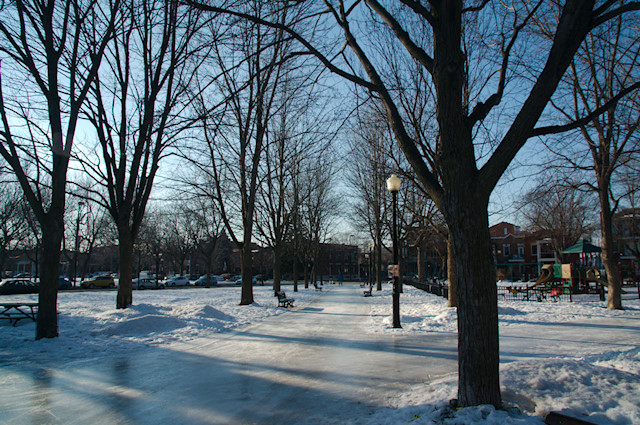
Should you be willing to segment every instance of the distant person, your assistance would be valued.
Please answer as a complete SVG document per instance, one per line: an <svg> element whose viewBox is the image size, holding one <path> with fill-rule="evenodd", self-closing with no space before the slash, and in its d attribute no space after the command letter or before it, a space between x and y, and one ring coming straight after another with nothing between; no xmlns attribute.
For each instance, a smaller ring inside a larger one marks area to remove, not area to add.
<svg viewBox="0 0 640 425"><path fill-rule="evenodd" d="M338 280L339 286L342 286L344 278L343 274L341 274L338 276Z"/></svg>

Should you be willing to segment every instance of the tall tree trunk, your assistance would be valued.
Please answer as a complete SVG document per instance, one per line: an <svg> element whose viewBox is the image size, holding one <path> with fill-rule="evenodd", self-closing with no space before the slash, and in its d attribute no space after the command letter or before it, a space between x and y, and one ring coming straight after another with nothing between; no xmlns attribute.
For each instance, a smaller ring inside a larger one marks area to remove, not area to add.
<svg viewBox="0 0 640 425"><path fill-rule="evenodd" d="M482 200L475 200L472 191L469 196L446 200L448 224L451 234L452 248L458 285L458 345L459 367L458 399L461 406L466 406L483 404L501 405L499 378L499 352L496 278L488 227L487 203Z"/></svg>
<svg viewBox="0 0 640 425"><path fill-rule="evenodd" d="M426 281L425 280L425 273L423 257L423 251L421 246L420 245L416 245L416 254L417 268L418 280L422 282Z"/></svg>
<svg viewBox="0 0 640 425"><path fill-rule="evenodd" d="M273 256L274 254L273 263L273 286L274 294L281 291L281 277L282 249L278 246L273 248Z"/></svg>
<svg viewBox="0 0 640 425"><path fill-rule="evenodd" d="M382 244L380 239L375 247L376 253L376 290L381 292L382 288Z"/></svg>
<svg viewBox="0 0 640 425"><path fill-rule="evenodd" d="M448 307L457 307L458 303L457 277L455 260L453 253L453 246L451 240L450 235L447 240L447 272L449 284L448 301Z"/></svg>
<svg viewBox="0 0 640 425"><path fill-rule="evenodd" d="M60 259L60 251L62 240L62 213L55 214L50 211L45 218L42 227L42 245L43 251L41 259L40 282L39 291L38 312L36 328L36 340L43 338L53 338L58 337L57 298L58 279Z"/></svg>
<svg viewBox="0 0 640 425"><path fill-rule="evenodd" d="M118 309L124 309L133 304L132 297L132 281L133 247L133 238L128 223L120 226L119 235L119 253L120 257L119 280L116 307Z"/></svg>
<svg viewBox="0 0 640 425"><path fill-rule="evenodd" d="M208 254L205 263L205 273L206 277L204 287L206 288L210 288L211 286L211 274L212 266L211 266L213 254Z"/></svg>
<svg viewBox="0 0 640 425"><path fill-rule="evenodd" d="M296 256L294 254L293 263L293 284L294 292L298 292L298 260Z"/></svg>
<svg viewBox="0 0 640 425"><path fill-rule="evenodd" d="M602 260L606 272L608 284L608 292L607 307L610 309L623 309L621 301L621 285L618 267L618 256L614 251L614 247L612 225L612 216L608 190L598 190L600 205L601 231L602 241ZM606 185L607 189L610 186Z"/></svg>
<svg viewBox="0 0 640 425"><path fill-rule="evenodd" d="M241 252L242 257L241 262L242 277L241 300L240 305L251 305L254 301L253 297L252 268L252 249L250 238L246 237L245 238ZM244 232L247 232L246 227ZM244 233L249 235L250 233Z"/></svg>

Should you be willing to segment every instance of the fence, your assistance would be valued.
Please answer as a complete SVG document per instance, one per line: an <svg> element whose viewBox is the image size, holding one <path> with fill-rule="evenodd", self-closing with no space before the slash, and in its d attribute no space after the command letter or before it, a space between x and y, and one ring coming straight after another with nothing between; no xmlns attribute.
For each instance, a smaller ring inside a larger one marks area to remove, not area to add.
<svg viewBox="0 0 640 425"><path fill-rule="evenodd" d="M554 285L550 286L546 286L530 288L524 287L519 288L499 286L497 289L498 298L506 300L537 301L537 302L550 301L567 301L571 302L573 299L574 291L572 287L560 285ZM422 282L410 279L403 279L404 283L415 287L429 293L446 298L448 298L448 286L440 283L432 283Z"/></svg>
<svg viewBox="0 0 640 425"><path fill-rule="evenodd" d="M555 285L549 286L542 286L530 288L528 287L510 287L498 286L498 298L508 300L535 301L539 302L548 301L566 301L573 302L574 289L571 286Z"/></svg>
<svg viewBox="0 0 640 425"><path fill-rule="evenodd" d="M441 296L448 299L448 286L440 283L428 283L410 279L403 279L403 283L410 285L429 293L439 296Z"/></svg>

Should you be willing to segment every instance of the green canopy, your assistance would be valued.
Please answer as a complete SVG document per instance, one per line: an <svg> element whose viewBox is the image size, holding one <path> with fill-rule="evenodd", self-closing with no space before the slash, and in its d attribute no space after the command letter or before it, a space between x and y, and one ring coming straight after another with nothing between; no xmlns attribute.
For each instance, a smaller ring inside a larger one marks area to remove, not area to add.
<svg viewBox="0 0 640 425"><path fill-rule="evenodd" d="M583 240L566 249L561 252L562 254L583 253L588 253L601 252L601 248L591 244L587 240Z"/></svg>

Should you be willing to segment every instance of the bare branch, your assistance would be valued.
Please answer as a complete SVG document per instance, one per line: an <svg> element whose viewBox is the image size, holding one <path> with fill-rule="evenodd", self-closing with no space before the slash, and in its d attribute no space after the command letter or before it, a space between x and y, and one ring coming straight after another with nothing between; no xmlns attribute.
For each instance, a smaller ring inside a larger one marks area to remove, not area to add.
<svg viewBox="0 0 640 425"><path fill-rule="evenodd" d="M612 107L622 98L633 91L640 88L640 82L638 82L622 90L615 96L589 114L579 119L565 125L549 126L535 128L531 133L531 137L553 134L557 134L575 129L585 125L592 121L597 117L608 111Z"/></svg>

